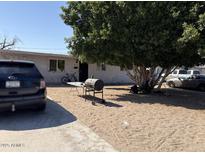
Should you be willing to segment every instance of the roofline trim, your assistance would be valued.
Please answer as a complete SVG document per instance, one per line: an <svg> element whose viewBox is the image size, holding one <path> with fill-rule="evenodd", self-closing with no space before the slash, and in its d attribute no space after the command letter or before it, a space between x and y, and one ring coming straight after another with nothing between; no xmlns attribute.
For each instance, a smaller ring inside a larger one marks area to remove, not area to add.
<svg viewBox="0 0 205 154"><path fill-rule="evenodd" d="M21 54L32 55L47 56L58 57L71 58L75 59L73 56L68 54L69 55L61 54L48 53L36 52L25 51L17 50L4 50L0 49L0 53L6 52L7 53Z"/></svg>
<svg viewBox="0 0 205 154"><path fill-rule="evenodd" d="M34 62L33 61L23 60L8 60L2 59L4 60L0 59L0 62L8 62L21 63L27 63L34 64Z"/></svg>

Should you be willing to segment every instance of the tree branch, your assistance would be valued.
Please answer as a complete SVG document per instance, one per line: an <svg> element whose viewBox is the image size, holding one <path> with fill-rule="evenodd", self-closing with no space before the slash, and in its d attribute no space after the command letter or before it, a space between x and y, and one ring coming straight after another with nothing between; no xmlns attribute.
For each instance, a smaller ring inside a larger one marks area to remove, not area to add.
<svg viewBox="0 0 205 154"><path fill-rule="evenodd" d="M16 42L17 44L17 40L15 37L12 41L8 41L6 37L4 37L2 43L0 43L0 48L1 50L10 49L15 46Z"/></svg>

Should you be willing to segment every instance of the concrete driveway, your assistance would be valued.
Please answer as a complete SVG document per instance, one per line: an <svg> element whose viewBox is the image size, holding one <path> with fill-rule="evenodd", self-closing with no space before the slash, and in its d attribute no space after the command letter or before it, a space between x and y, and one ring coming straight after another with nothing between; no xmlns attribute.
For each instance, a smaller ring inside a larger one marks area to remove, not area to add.
<svg viewBox="0 0 205 154"><path fill-rule="evenodd" d="M48 100L47 108L45 112L25 111L21 111L13 113L5 113L0 115L0 151L31 151L29 152L38 151L115 151L112 146L102 139L79 121L76 117L55 102Z"/></svg>

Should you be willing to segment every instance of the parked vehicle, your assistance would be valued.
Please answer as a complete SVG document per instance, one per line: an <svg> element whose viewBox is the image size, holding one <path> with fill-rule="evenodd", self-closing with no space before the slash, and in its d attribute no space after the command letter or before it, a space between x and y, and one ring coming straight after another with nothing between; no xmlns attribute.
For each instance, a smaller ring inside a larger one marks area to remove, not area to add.
<svg viewBox="0 0 205 154"><path fill-rule="evenodd" d="M186 75L187 77L187 70L181 69L177 69L175 70L174 70L171 74L166 77L166 80L173 78L182 78L180 77L184 78Z"/></svg>
<svg viewBox="0 0 205 154"><path fill-rule="evenodd" d="M188 70L187 73L187 75L200 75L201 74L200 71L196 70Z"/></svg>
<svg viewBox="0 0 205 154"><path fill-rule="evenodd" d="M43 77L36 67L34 63L30 61L22 61L0 60L0 110L9 110L14 111L17 109L31 108L39 110L45 110L46 106L46 84Z"/></svg>
<svg viewBox="0 0 205 154"><path fill-rule="evenodd" d="M191 70L193 69L188 70L182 69L176 69L176 70L171 73L171 74L167 76L165 80L168 80L172 78L188 78L192 76L193 75L200 75L200 71L196 70Z"/></svg>
<svg viewBox="0 0 205 154"><path fill-rule="evenodd" d="M174 88L175 87L183 88L192 89L196 89L201 91L205 91L205 76L203 75L193 75L187 78L184 77L183 79L183 77L179 78L173 78L166 81L166 84L169 86Z"/></svg>
<svg viewBox="0 0 205 154"><path fill-rule="evenodd" d="M66 73L66 75L61 78L61 83L66 84L68 82L76 82L77 81L77 77L75 76L76 72L75 73L71 73L71 74Z"/></svg>

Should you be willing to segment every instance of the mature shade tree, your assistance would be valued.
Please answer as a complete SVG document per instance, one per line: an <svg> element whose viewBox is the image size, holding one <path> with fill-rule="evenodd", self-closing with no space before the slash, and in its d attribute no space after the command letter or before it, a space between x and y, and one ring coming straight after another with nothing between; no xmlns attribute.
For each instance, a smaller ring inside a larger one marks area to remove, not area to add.
<svg viewBox="0 0 205 154"><path fill-rule="evenodd" d="M183 66L189 67L201 63L201 57L205 46L204 42L205 36L204 25L205 27L205 9L204 2L68 2L66 6L62 7L63 12L61 16L65 24L69 25L73 28L74 36L65 40L68 44L68 48L72 50L71 53L82 61L111 64L120 66L125 68L129 76L142 90L143 88L152 90L156 84L160 89L162 82L158 83L163 72L165 72L164 78L174 70L175 68ZM159 72L155 73L158 67L162 68Z"/></svg>

